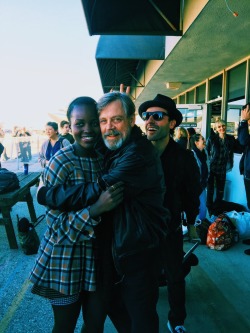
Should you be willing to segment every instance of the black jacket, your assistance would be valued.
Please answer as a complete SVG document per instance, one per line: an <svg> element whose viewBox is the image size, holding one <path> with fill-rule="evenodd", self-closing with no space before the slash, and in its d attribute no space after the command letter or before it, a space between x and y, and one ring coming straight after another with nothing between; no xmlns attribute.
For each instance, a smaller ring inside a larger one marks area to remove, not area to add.
<svg viewBox="0 0 250 333"><path fill-rule="evenodd" d="M166 207L170 210L172 217L170 224L170 229L173 231L177 230L181 223L181 212L185 211L188 224L194 224L196 217L199 212L199 208L200 204L199 197L202 191L200 183L200 174L198 166L193 153L189 150L183 148L170 137L169 143L161 156L162 165L165 177L166 191L164 202Z"/></svg>
<svg viewBox="0 0 250 333"><path fill-rule="evenodd" d="M234 153L242 153L243 150L241 145L239 141L232 135L230 135L226 134L225 140L226 148L228 152L228 163L225 167L225 173L233 168L234 160ZM206 149L208 153L210 160L210 167L212 170L212 165L218 160L220 152L219 148L220 146L219 139L219 135L217 134L213 135L208 138L206 146Z"/></svg>
<svg viewBox="0 0 250 333"><path fill-rule="evenodd" d="M249 179L250 179L250 137L248 127L248 122L246 121L241 121L238 128L238 139L240 143L244 148L244 153L241 159L240 164L240 173L245 175L243 176Z"/></svg>
<svg viewBox="0 0 250 333"><path fill-rule="evenodd" d="M142 133L138 127L134 125L129 139L120 149L113 151L107 151L104 161L105 168L104 173L98 180L98 184L90 185L91 192L96 194L119 181L123 181L125 186L124 201L112 211L113 229L113 256L117 270L122 273L126 271L126 267L127 259L139 254L141 256L152 249L158 248L160 241L165 238L170 217L168 210L163 207L163 202L165 191L164 178L160 161L153 146ZM62 186L56 188L44 189L42 194L38 196L38 203L49 205L51 208L55 208L55 204L63 209L69 209L74 210L80 207L84 200L84 193L88 193L89 198L89 190L86 190L86 183L81 186L76 186L69 190L70 195L68 195L67 188ZM107 221L99 225L112 225L108 214L102 218ZM131 265L131 258L129 262Z"/></svg>

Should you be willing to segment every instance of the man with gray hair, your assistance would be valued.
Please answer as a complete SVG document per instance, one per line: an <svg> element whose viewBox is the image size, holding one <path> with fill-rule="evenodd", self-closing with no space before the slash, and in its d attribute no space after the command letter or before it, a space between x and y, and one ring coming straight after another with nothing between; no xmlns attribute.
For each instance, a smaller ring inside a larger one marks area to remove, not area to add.
<svg viewBox="0 0 250 333"><path fill-rule="evenodd" d="M160 260L159 245L167 230L168 212L162 207L165 190L164 180L160 161L152 145L146 138L135 124L135 107L130 97L126 94L118 92L111 92L103 96L97 103L101 131L103 140L108 150L104 159L104 174L101 178L99 184L104 189L119 180L124 182L124 201L112 212L113 222L113 258L119 283L116 287L117 291L123 302L131 322L131 333L146 332L151 333L159 331L158 315L156 309L158 292L159 258ZM111 319L115 317L110 310ZM114 299L119 300L118 295ZM112 309L116 310L113 304Z"/></svg>

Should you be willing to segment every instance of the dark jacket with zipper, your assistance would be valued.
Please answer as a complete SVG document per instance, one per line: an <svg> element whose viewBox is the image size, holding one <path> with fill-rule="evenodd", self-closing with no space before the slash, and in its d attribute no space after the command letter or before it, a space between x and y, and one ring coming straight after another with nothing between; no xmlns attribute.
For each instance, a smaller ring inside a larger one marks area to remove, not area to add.
<svg viewBox="0 0 250 333"><path fill-rule="evenodd" d="M238 128L238 139L240 143L244 148L244 152L241 159L240 164L240 173L244 175L244 177L250 179L250 137L248 127L248 122L246 121L241 121Z"/></svg>
<svg viewBox="0 0 250 333"><path fill-rule="evenodd" d="M162 165L165 177L166 187L166 192L164 201L165 205L170 211L172 218L170 224L171 231L176 231L181 225L181 214L183 211L186 213L187 223L193 225L198 214L200 204L199 197L202 191L200 183L200 174L198 166L192 151L183 148L171 138L170 138L169 142L161 156Z"/></svg>
<svg viewBox="0 0 250 333"><path fill-rule="evenodd" d="M138 263L138 258L142 258L151 251L159 248L160 243L166 236L170 217L169 212L163 205L165 190L164 178L161 166L161 162L153 146L142 133L138 127L134 125L129 139L125 142L121 148L113 151L108 150L105 155L104 160L104 174L99 176L98 184L92 184L79 186L75 186L69 189L62 185L56 188L43 189L38 196L39 203L48 205L52 208L67 210L73 210L78 209L89 200L86 204L91 204L97 199L102 191L121 180L124 184L125 188L123 202L110 213L104 214L102 223L100 223L100 230L109 230L113 222L112 239L113 257L117 271L122 274L133 266L133 257L136 258L136 263ZM91 199L90 193L94 194Z"/></svg>

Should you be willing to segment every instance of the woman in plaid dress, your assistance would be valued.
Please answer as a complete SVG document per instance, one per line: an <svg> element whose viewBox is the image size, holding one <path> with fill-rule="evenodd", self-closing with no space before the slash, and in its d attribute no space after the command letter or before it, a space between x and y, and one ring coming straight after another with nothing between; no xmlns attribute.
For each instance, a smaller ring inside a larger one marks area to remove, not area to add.
<svg viewBox="0 0 250 333"><path fill-rule="evenodd" d="M42 239L37 259L29 278L33 284L32 292L49 299L53 309L54 321L53 333L69 333L74 332L77 320L82 309L85 326L84 332L99 333L103 332L103 324L106 313L101 290L97 289L96 272L95 229L101 222L101 214L111 210L123 200L123 190L119 183L116 189L109 189L102 193L97 201L86 207L77 211L64 212L53 209L47 209L46 215L47 229ZM102 170L102 158L95 153L94 146L100 138L99 124L95 101L89 97L79 97L70 104L67 113L75 143L60 150L52 157L44 172L45 185L49 187L63 184L72 186L83 183L95 183Z"/></svg>

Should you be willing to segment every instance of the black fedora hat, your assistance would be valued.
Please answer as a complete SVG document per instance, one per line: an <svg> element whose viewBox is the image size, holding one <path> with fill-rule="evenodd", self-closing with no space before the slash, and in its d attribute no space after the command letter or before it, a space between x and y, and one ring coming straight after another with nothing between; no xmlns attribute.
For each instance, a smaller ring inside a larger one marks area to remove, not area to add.
<svg viewBox="0 0 250 333"><path fill-rule="evenodd" d="M143 103L139 106L138 112L141 117L143 111L144 112L148 110L147 109L154 106L155 107L160 107L166 109L169 115L171 120L173 119L176 120L176 127L180 125L183 119L182 113L176 108L176 104L175 103L170 97L159 94L157 94L157 96L152 100L147 101Z"/></svg>

